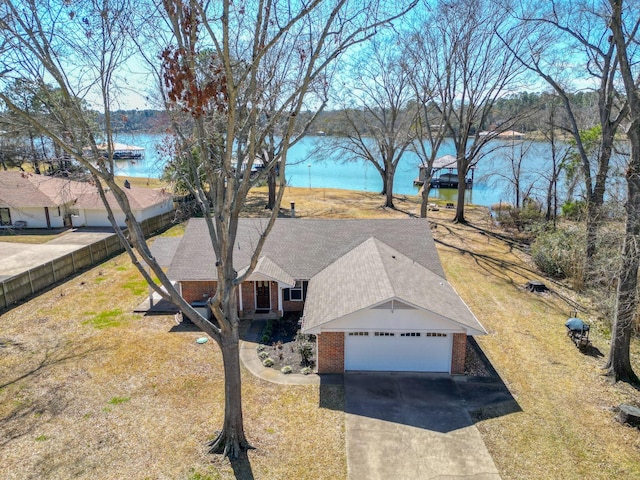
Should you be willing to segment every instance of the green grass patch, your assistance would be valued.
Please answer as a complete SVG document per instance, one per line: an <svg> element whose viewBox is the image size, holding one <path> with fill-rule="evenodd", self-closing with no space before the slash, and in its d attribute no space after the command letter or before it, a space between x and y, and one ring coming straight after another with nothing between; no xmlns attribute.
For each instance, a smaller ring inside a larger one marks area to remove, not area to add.
<svg viewBox="0 0 640 480"><path fill-rule="evenodd" d="M97 283L99 284L108 279L106 278L108 277L100 276L96 278L95 279L95 283Z"/></svg>
<svg viewBox="0 0 640 480"><path fill-rule="evenodd" d="M188 480L214 480L222 478L219 473L215 471L211 471L211 473L202 473L197 470L192 468L189 473Z"/></svg>
<svg viewBox="0 0 640 480"><path fill-rule="evenodd" d="M108 402L108 404L113 405L119 405L126 402L130 401L130 397L122 397L114 396L116 397L112 397Z"/></svg>
<svg viewBox="0 0 640 480"><path fill-rule="evenodd" d="M131 290L132 294L137 296L143 294L147 292L148 285L147 285L146 281L142 280L133 280L122 284L122 287Z"/></svg>
<svg viewBox="0 0 640 480"><path fill-rule="evenodd" d="M98 329L101 329L120 326L122 322L121 316L123 312L118 308L112 310L104 311L96 315L92 318L84 322L83 321L83 325L91 325Z"/></svg>
<svg viewBox="0 0 640 480"><path fill-rule="evenodd" d="M39 442L47 440L49 438L45 435L40 435L34 439Z"/></svg>
<svg viewBox="0 0 640 480"><path fill-rule="evenodd" d="M183 236L186 226L187 222L183 222L183 223L175 225L160 235L160 236L167 237L179 237Z"/></svg>

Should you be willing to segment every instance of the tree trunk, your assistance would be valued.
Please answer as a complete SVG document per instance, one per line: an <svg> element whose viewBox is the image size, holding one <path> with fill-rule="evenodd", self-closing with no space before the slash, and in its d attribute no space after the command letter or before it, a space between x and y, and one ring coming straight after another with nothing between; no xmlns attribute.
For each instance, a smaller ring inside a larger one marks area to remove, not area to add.
<svg viewBox="0 0 640 480"><path fill-rule="evenodd" d="M268 195L268 200L266 208L272 211L276 201L276 168L274 165L269 171L267 175Z"/></svg>
<svg viewBox="0 0 640 480"><path fill-rule="evenodd" d="M244 434L241 395L241 377L239 351L239 344L238 321L230 321L231 331L221 333L221 338L219 344L222 352L225 384L225 408L223 428L214 441L209 443L209 452L221 454L235 460L241 452L245 451L251 447Z"/></svg>
<svg viewBox="0 0 640 480"><path fill-rule="evenodd" d="M466 168L461 168L458 165L458 184L457 199L456 212L455 216L453 220L454 223L460 223L464 224L466 221L464 214L464 206L466 187ZM460 165L460 162L457 163Z"/></svg>
<svg viewBox="0 0 640 480"><path fill-rule="evenodd" d="M428 206L428 194L430 190L429 184L431 180L431 176L428 176L425 180L421 192L421 201L420 218L427 218Z"/></svg>
<svg viewBox="0 0 640 480"><path fill-rule="evenodd" d="M33 134L30 132L29 136L30 142L31 151L32 159L32 164L34 168L34 172L37 174L40 174L39 165L37 159L37 155L34 138Z"/></svg>
<svg viewBox="0 0 640 480"><path fill-rule="evenodd" d="M379 170L382 178L382 189L380 193L382 195L387 195L387 184L388 170L389 169L385 168L381 170Z"/></svg>
<svg viewBox="0 0 640 480"><path fill-rule="evenodd" d="M631 366L629 349L634 319L638 307L637 289L639 258L638 242L640 238L640 97L627 52L627 45L622 20L622 0L610 0L612 11L609 24L616 45L621 75L625 86L631 121L626 133L631 145L631 153L626 177L627 183L627 202L625 208L627 216L622 256L622 265L618 281L616 309L613 325L609 359L607 364L608 372L615 380L623 380L636 383L638 379Z"/></svg>
<svg viewBox="0 0 640 480"><path fill-rule="evenodd" d="M596 247L597 235L599 224L599 214L600 208L591 200L588 202L586 228L587 228L586 237L586 262L585 267L587 272L592 259L596 252Z"/></svg>
<svg viewBox="0 0 640 480"><path fill-rule="evenodd" d="M626 176L627 182L627 202L625 207L627 216L624 242L622 250L622 265L618 281L616 307L613 325L609 359L607 364L608 374L617 381L638 382L638 378L632 368L630 360L630 343L638 304L637 289L640 254L638 243L640 239L640 123L635 122L631 125L628 136L631 142L631 157Z"/></svg>
<svg viewBox="0 0 640 480"><path fill-rule="evenodd" d="M385 208L391 208L395 209L393 202L393 188L395 169L390 167L385 170L386 177L384 180L386 200L385 201Z"/></svg>

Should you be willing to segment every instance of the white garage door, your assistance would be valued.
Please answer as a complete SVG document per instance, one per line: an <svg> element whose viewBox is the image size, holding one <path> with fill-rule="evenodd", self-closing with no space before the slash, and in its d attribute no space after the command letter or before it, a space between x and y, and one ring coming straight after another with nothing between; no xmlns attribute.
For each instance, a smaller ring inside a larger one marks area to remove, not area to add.
<svg viewBox="0 0 640 480"><path fill-rule="evenodd" d="M452 334L429 332L385 332L364 331L360 332L349 332L345 334L345 370L382 371L414 371L437 372L450 372L452 347Z"/></svg>

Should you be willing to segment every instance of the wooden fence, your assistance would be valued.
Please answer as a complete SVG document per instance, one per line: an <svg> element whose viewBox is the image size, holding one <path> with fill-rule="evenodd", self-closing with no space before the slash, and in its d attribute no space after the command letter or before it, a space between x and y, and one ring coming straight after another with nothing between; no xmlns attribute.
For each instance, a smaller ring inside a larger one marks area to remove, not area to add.
<svg viewBox="0 0 640 480"><path fill-rule="evenodd" d="M8 278L0 282L0 309L6 308L13 304L31 296L61 281L86 268L94 265L116 254L121 253L124 249L116 233L110 236L46 263L14 276ZM146 238L172 224L174 212L168 212L143 221L141 225Z"/></svg>

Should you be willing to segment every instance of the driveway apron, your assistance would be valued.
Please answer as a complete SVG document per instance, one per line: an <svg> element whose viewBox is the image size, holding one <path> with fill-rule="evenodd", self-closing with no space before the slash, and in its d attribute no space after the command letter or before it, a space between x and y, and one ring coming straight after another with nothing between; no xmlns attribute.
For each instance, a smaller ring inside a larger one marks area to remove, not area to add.
<svg viewBox="0 0 640 480"><path fill-rule="evenodd" d="M447 479L472 478L476 480L499 480L500 476L479 432L470 417L454 381L448 375L395 373L351 373L344 376L345 395L347 464L349 480L404 479Z"/></svg>

